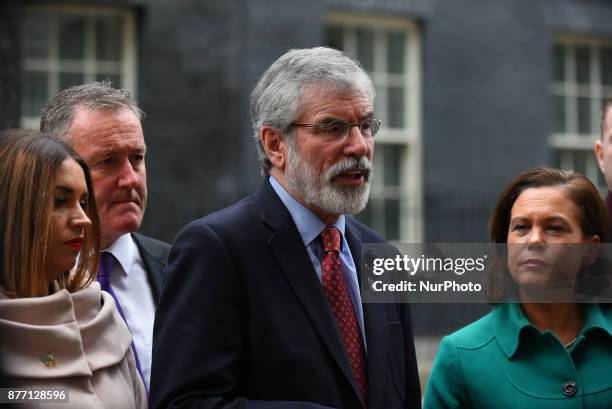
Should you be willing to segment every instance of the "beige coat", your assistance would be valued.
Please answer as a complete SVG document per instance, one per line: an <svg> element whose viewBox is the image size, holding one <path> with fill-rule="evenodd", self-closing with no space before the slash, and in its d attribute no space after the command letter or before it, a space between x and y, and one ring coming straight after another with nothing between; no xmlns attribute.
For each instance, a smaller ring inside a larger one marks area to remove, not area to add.
<svg viewBox="0 0 612 409"><path fill-rule="evenodd" d="M6 373L19 386L46 387L66 387L69 392L69 402L61 404L55 403L33 403L23 406L27 408L74 409L147 409L147 399L145 389L136 369L129 330L117 312L114 301L108 293L101 291L98 283L94 282L89 288L73 293L62 289L47 297L10 299L0 293L0 349Z"/></svg>

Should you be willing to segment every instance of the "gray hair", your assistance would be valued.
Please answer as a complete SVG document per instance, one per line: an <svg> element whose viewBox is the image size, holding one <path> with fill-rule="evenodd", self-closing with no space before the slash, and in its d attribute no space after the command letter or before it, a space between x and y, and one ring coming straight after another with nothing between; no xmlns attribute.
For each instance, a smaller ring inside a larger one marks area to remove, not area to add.
<svg viewBox="0 0 612 409"><path fill-rule="evenodd" d="M110 82L94 82L70 87L61 91L41 109L40 130L46 133L50 133L64 140L68 140L68 131L73 121L77 108L84 107L93 110L112 110L116 111L121 109L126 108L133 112L140 121L144 114L137 105L130 97L130 91L123 89L117 89L112 87Z"/></svg>
<svg viewBox="0 0 612 409"><path fill-rule="evenodd" d="M299 117L303 94L309 86L323 85L332 92L344 92L348 91L366 96L373 104L375 92L372 82L365 71L354 61L340 51L325 47L317 47L306 49L293 49L281 56L267 69L259 80L251 95L251 113L253 133L257 148L263 177L268 176L272 165L266 154L259 138L260 129L264 125L269 125L277 129L285 136L292 136L291 124Z"/></svg>

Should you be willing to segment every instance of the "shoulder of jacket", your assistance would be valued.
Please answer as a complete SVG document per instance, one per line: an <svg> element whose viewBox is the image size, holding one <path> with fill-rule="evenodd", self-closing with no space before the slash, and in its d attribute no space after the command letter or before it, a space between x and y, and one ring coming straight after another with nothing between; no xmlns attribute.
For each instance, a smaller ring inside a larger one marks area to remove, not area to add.
<svg viewBox="0 0 612 409"><path fill-rule="evenodd" d="M493 321L495 318L495 311L491 311L483 317L472 323L460 329L446 337L447 342L451 342L459 349L469 350L482 348L491 342L495 337L495 332L493 326Z"/></svg>
<svg viewBox="0 0 612 409"><path fill-rule="evenodd" d="M147 236L137 232L133 232L132 235L133 239L135 240L137 244L143 244L150 247L165 248L170 248L170 244L167 243L149 236Z"/></svg>

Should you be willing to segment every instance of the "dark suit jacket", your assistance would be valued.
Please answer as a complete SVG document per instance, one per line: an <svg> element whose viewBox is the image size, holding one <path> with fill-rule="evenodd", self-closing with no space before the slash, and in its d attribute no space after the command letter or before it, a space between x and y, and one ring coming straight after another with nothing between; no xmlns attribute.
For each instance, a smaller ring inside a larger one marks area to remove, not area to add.
<svg viewBox="0 0 612 409"><path fill-rule="evenodd" d="M232 206L191 223L179 233L172 247L154 328L153 362L150 399L152 408L284 408L363 408L341 337L320 283L292 218L267 181L257 192ZM420 408L420 392L408 304L363 304L367 347L369 409ZM347 219L346 237L354 257L360 257L362 242L384 242L373 231L355 220Z"/></svg>
<svg viewBox="0 0 612 409"><path fill-rule="evenodd" d="M132 236L138 248L146 270L147 278L153 297L155 304L158 304L161 289L162 277L162 273L167 264L170 249L170 245L147 236L137 233L131 233Z"/></svg>

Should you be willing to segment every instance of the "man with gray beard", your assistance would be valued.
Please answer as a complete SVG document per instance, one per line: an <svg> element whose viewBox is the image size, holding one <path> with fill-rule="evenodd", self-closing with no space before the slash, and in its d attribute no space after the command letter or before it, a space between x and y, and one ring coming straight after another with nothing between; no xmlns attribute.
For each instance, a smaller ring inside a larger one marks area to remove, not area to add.
<svg viewBox="0 0 612 409"><path fill-rule="evenodd" d="M261 77L251 96L252 120L264 181L255 193L232 206L190 223L178 235L172 247L164 287L156 315L151 390L152 408L300 408L304 409L343 408L420 408L420 391L408 305L362 303L360 285L361 243L385 243L374 231L348 216L363 210L367 202L371 180L374 138L381 125L374 115L374 86L364 70L340 51L322 47L289 51L272 64Z"/></svg>

